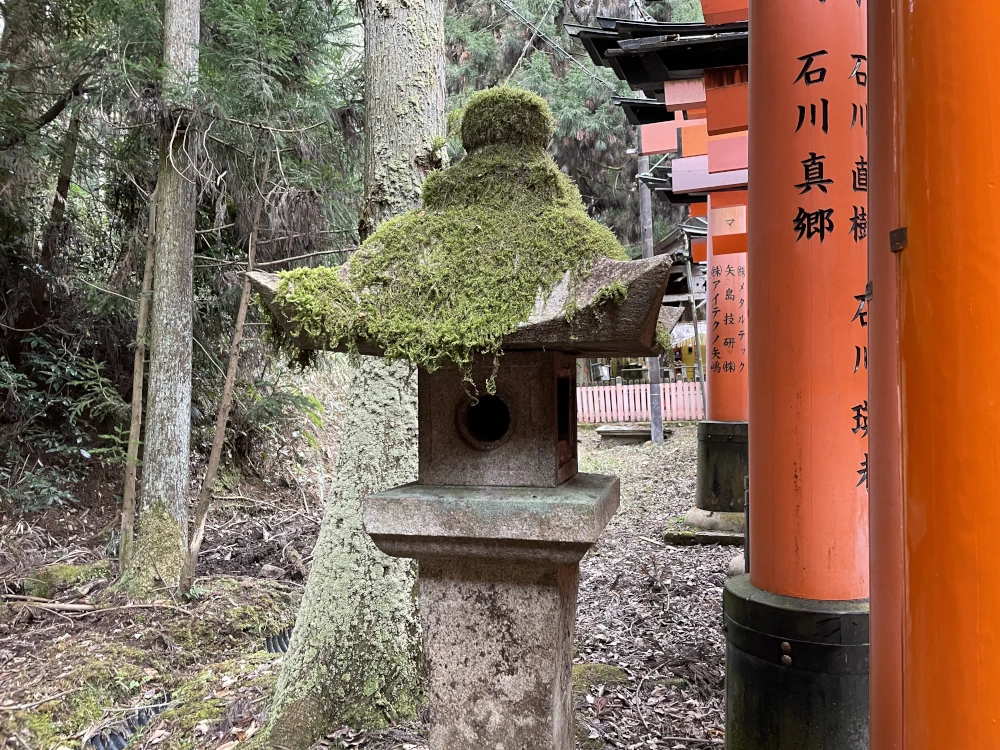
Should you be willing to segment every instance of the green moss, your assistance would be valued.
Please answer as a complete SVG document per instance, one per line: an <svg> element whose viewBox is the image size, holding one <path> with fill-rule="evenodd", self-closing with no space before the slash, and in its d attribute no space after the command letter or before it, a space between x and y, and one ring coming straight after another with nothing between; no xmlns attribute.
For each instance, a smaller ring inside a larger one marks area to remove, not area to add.
<svg viewBox="0 0 1000 750"><path fill-rule="evenodd" d="M588 694L591 688L601 685L614 686L625 684L632 680L625 669L614 665L603 663L586 663L574 665L572 669L572 676L573 692L578 696Z"/></svg>
<svg viewBox="0 0 1000 750"><path fill-rule="evenodd" d="M601 737L591 738L591 730L588 724L580 718L576 717L575 722L577 745L578 750L603 750L606 746L604 741Z"/></svg>
<svg viewBox="0 0 1000 750"><path fill-rule="evenodd" d="M424 184L422 194L424 209L435 211L473 207L485 207L502 212L514 212L529 216L537 209L548 205L582 214L597 227L603 227L587 218L578 189L542 149L535 150L498 143L471 153L451 167L430 174ZM624 256L625 250L616 250Z"/></svg>
<svg viewBox="0 0 1000 750"><path fill-rule="evenodd" d="M20 729L19 735L24 739L24 733L27 732L27 746L31 748L47 749L58 746L62 734L57 726L50 713L43 710L38 710L23 716L17 723Z"/></svg>
<svg viewBox="0 0 1000 750"><path fill-rule="evenodd" d="M76 585L107 577L112 569L109 561L100 561L94 563L78 565L68 564L55 564L44 567L32 573L30 577L26 578L24 584L25 593L30 596L49 598Z"/></svg>
<svg viewBox="0 0 1000 750"><path fill-rule="evenodd" d="M588 277L592 261L601 256L626 259L625 251L609 230L587 216L579 192L544 151L552 128L551 112L538 96L514 89L502 88L479 93L465 109L462 129L469 155L456 165L430 174L423 187L423 208L385 222L353 256L346 269L302 269L282 274L275 301L281 308L293 310L293 334L318 347L354 349L360 338L378 345L388 357L400 358L430 370L452 363L466 369L474 354L499 355L502 339L529 317L540 294L544 297L567 272L575 282ZM612 299L619 299L619 288L611 284Z"/></svg>
<svg viewBox="0 0 1000 750"><path fill-rule="evenodd" d="M161 718L171 735L169 746L172 750L187 750L198 746L196 727L206 721L209 733L216 724L225 719L229 710L231 698L228 694L232 686L238 686L241 692L247 692L250 688L254 693L267 694L273 690L281 665L270 655L258 654L211 665L206 667L171 691L171 701L174 705L163 713Z"/></svg>
<svg viewBox="0 0 1000 750"><path fill-rule="evenodd" d="M129 566L123 573L118 585L120 590L138 599L155 598L158 589L178 587L186 546L181 529L163 501L158 501L143 510L138 526L135 550Z"/></svg>
<svg viewBox="0 0 1000 750"><path fill-rule="evenodd" d="M205 602L198 607L198 616L189 618L171 618L160 625L169 638L193 657L198 653L228 654L235 648L245 653L248 640L253 646L252 651L262 648L262 639L293 625L299 599L276 582L260 579L223 579L202 582L211 586L205 593Z"/></svg>
<svg viewBox="0 0 1000 750"><path fill-rule="evenodd" d="M567 323L572 324L579 309L575 300L571 299L564 305L563 312L563 316Z"/></svg>
<svg viewBox="0 0 1000 750"><path fill-rule="evenodd" d="M100 720L105 709L136 694L145 680L141 665L144 660L148 662L147 654L139 649L115 644L96 644L89 641L60 643L47 650L46 659L56 659L63 667L58 676L50 677L46 682L45 693L56 695L65 691L72 691L54 700L28 710L5 715L0 711L0 736L6 731L30 732L28 747L42 749L59 746L80 747L77 738L80 732ZM2 723L5 718L9 721L7 727Z"/></svg>
<svg viewBox="0 0 1000 750"><path fill-rule="evenodd" d="M350 344L360 335L364 335L365 331L358 313L358 306L351 288L341 280L339 268L301 268L282 273L277 292L277 299L295 309L296 335L315 341L322 342L328 349Z"/></svg>
<svg viewBox="0 0 1000 750"><path fill-rule="evenodd" d="M670 331L662 323L657 323L655 330L655 343L657 348L663 353L667 353L671 354L670 360L672 364L673 357L672 356L673 350Z"/></svg>
<svg viewBox="0 0 1000 750"><path fill-rule="evenodd" d="M170 737L160 746L170 750L195 748L194 726L202 719L214 723L225 716L238 689L240 697L268 695L276 680L282 662L262 650L262 636L274 633L293 623L301 594L275 581L240 578L212 578L199 581L205 593L187 616L172 610L134 610L128 618L135 625L84 633L43 646L37 655L42 679L36 688L29 674L9 688L26 691L23 701L28 702L35 691L47 695L71 692L22 712L0 712L0 738L20 733L32 750L46 750L60 745L77 750L82 731L101 720L111 709L111 715L122 715L117 710L137 703L144 690L167 691L176 703L168 714ZM161 641L170 647L166 654L158 645Z"/></svg>
<svg viewBox="0 0 1000 750"><path fill-rule="evenodd" d="M595 304L601 305L606 304L620 305L626 301L628 294L628 289L621 281L615 280L610 284L603 286L597 290L594 300Z"/></svg>
<svg viewBox="0 0 1000 750"><path fill-rule="evenodd" d="M480 91L472 96L465 107L461 128L463 146L469 152L492 144L505 143L532 148L543 149L548 146L555 128L554 120L546 102L537 94L512 87L503 86Z"/></svg>

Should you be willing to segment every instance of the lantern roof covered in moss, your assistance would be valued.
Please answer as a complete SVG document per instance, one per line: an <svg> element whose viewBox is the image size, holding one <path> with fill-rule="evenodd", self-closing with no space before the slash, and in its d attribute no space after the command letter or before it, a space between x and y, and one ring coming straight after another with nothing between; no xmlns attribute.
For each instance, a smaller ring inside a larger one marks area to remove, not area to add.
<svg viewBox="0 0 1000 750"><path fill-rule="evenodd" d="M431 370L450 363L465 368L474 356L512 350L553 349L584 355L659 354L658 340L677 323L674 308L660 308L671 264L667 256L631 262L610 230L588 217L578 190L546 152L554 127L548 105L537 95L507 86L481 91L470 99L462 120L462 140L468 154L461 162L429 175L422 189L422 207L381 224L345 265L335 268L302 268L277 275L255 272L248 275L273 320L281 342L294 349L347 351L401 358Z"/></svg>

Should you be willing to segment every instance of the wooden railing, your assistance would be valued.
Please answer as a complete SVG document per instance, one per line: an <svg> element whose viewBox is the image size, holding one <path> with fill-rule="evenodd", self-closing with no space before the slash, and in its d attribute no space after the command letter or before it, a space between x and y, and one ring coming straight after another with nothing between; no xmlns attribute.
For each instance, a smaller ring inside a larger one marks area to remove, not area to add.
<svg viewBox="0 0 1000 750"><path fill-rule="evenodd" d="M577 388L578 421L584 423L611 423L648 422L650 418L650 386L646 384L623 384L602 386L585 386ZM662 412L664 421L693 421L704 419L701 391L702 384L697 382L674 382L661 384Z"/></svg>

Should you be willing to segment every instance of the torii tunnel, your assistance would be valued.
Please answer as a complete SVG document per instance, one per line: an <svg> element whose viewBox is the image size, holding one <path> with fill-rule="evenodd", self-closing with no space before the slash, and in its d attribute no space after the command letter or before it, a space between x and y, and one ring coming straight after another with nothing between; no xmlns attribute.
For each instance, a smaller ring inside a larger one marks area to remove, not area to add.
<svg viewBox="0 0 1000 750"><path fill-rule="evenodd" d="M671 166L647 176L649 185L673 202L707 202L710 247L745 250L747 341L744 391L709 380L709 419L749 421L748 575L729 579L723 604L727 646L727 749L732 750L941 750L1000 749L1000 582L992 553L1000 526L1000 334L994 320L1000 285L996 231L1000 185L1000 43L1000 2L986 0L703 0L704 25L603 21L599 29L573 29L593 59L663 106L658 118L643 108L642 151L676 154Z"/></svg>

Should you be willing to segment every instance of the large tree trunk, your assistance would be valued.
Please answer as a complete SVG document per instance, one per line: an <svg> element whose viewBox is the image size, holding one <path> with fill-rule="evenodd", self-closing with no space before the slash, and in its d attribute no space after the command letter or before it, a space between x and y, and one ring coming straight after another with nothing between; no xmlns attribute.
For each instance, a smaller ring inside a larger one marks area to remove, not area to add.
<svg viewBox="0 0 1000 750"><path fill-rule="evenodd" d="M357 727L378 727L416 712L421 696L414 564L380 554L364 532L361 523L361 500L368 494L414 480L416 469L416 376L406 364L364 357L354 376L337 468L337 487L328 504L316 548L314 562L273 702L266 746L299 750L341 723ZM440 163L446 112L444 81L444 0L369 0L364 4L366 93L366 179L361 231L365 237L382 221L418 206L420 187L428 171Z"/></svg>
<svg viewBox="0 0 1000 750"><path fill-rule="evenodd" d="M122 588L138 597L151 597L159 590L178 588L187 547L190 469L189 457L191 392L193 295L193 263L196 209L195 167L190 156L197 142L191 129L191 104L198 74L199 0L166 0L164 15L164 62L167 68L164 90L167 108L161 129L155 231L154 272L146 437L144 448L142 501L134 551L127 569L123 573Z"/></svg>

